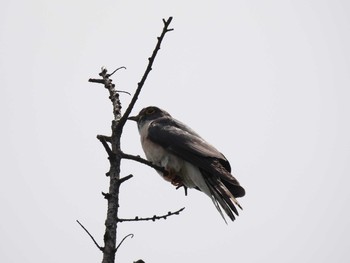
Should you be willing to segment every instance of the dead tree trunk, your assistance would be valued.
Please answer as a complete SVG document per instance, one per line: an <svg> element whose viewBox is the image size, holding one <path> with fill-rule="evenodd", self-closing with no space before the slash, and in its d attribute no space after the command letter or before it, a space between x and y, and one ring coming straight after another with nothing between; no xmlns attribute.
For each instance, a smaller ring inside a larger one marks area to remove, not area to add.
<svg viewBox="0 0 350 263"><path fill-rule="evenodd" d="M172 20L172 16L166 20L163 19L164 26L161 34L158 38L156 46L151 56L148 60L148 64L144 74L141 79L130 103L124 114L121 113L121 103L119 99L119 91L115 89L115 85L110 78L118 69L108 75L107 69L103 68L99 74L101 78L95 79L89 79L89 82L100 83L109 91L109 97L113 106L113 112L114 118L111 127L112 132L110 136L98 135L97 137L101 142L107 153L110 164L110 168L106 175L109 177L110 183L108 193L102 193L108 203L107 208L107 216L105 222L104 246L99 246L93 237L79 221L78 222L90 236L96 245L103 253L103 258L102 263L114 263L117 250L126 237L133 235L131 234L123 238L117 246L117 228L118 222L129 221L136 221L155 220L177 214L183 210L183 208L175 212L169 212L162 216L156 216L143 218L125 219L118 218L119 200L119 189L122 183L131 178L132 174L121 178L120 172L121 158L132 159L164 172L163 167L158 167L139 157L123 153L121 149L120 141L125 123L135 104L148 75L152 69L153 63L160 48L163 39L166 33L172 30L168 28Z"/></svg>

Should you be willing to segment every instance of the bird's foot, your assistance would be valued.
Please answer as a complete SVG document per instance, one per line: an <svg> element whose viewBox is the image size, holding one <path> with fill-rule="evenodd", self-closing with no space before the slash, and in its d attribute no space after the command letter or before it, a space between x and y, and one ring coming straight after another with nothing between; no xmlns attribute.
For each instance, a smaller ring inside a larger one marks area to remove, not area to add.
<svg viewBox="0 0 350 263"><path fill-rule="evenodd" d="M184 188L185 196L187 196L187 191L188 187L182 184L181 186L177 186L176 189L177 190L181 188L182 186Z"/></svg>
<svg viewBox="0 0 350 263"><path fill-rule="evenodd" d="M177 187L179 187L184 186L182 178L178 175L177 174L174 170L170 169L167 169L167 173L168 172L166 176L164 176L164 179L168 181L173 185Z"/></svg>
<svg viewBox="0 0 350 263"><path fill-rule="evenodd" d="M183 187L185 192L185 196L187 196L187 187L188 186L184 185L182 178L178 176L175 176L171 182L175 187L176 185L176 190L177 190Z"/></svg>
<svg viewBox="0 0 350 263"><path fill-rule="evenodd" d="M182 177L179 176L173 169L169 169L165 168L167 172L165 176L165 173L163 177L166 181L169 181L172 185L176 186L176 190L182 187L184 188L185 194L187 197L187 186L184 185Z"/></svg>
<svg viewBox="0 0 350 263"><path fill-rule="evenodd" d="M172 178L171 182L174 186L179 187L177 188L184 186L183 183L183 182L182 178L176 175Z"/></svg>

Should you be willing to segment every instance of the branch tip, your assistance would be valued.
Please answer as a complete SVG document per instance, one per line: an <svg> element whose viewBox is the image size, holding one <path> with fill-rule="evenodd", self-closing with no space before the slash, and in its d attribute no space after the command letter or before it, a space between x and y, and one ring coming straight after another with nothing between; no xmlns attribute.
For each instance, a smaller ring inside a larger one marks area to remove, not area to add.
<svg viewBox="0 0 350 263"><path fill-rule="evenodd" d="M117 251L121 245L125 240L127 238L130 236L132 239L134 236L134 234L129 234L125 236L118 245L115 250L116 253Z"/></svg>
<svg viewBox="0 0 350 263"><path fill-rule="evenodd" d="M105 199L108 200L109 200L111 195L108 193L101 192Z"/></svg>
<svg viewBox="0 0 350 263"><path fill-rule="evenodd" d="M131 96L131 93L127 92L128 91L116 90L117 93L125 93Z"/></svg>
<svg viewBox="0 0 350 263"><path fill-rule="evenodd" d="M132 178L134 176L131 174L129 175L119 179L118 182L119 186L120 185L126 181Z"/></svg>
<svg viewBox="0 0 350 263"><path fill-rule="evenodd" d="M124 66L122 66L114 70L111 74L108 74L105 76L110 77L111 76L116 72L121 69L126 69L126 67Z"/></svg>
<svg viewBox="0 0 350 263"><path fill-rule="evenodd" d="M125 125L126 121L130 114L136 102L144 84L149 74L152 69L152 66L155 59L160 48L162 42L165 35L168 31L168 27L172 20L172 17L169 17L167 20L163 19L164 26L161 35L156 39L158 40L156 45L151 56L148 61L148 64L145 71L143 76L142 76L141 80L138 84L137 88L132 99L127 108L124 114L119 121L118 125L120 130L122 130L124 125Z"/></svg>
<svg viewBox="0 0 350 263"><path fill-rule="evenodd" d="M91 78L87 81L94 83L104 84L104 80L102 79L95 79Z"/></svg>

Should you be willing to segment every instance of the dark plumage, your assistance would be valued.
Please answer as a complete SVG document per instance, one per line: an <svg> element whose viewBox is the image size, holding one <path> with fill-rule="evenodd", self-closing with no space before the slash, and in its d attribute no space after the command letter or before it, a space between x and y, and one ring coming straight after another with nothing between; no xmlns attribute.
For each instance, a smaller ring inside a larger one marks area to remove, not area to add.
<svg viewBox="0 0 350 263"><path fill-rule="evenodd" d="M233 221L235 218L234 214L239 215L235 205L241 207L235 198L245 196L245 190L231 173L231 168L229 163L225 156L214 147L208 143L189 127L177 120L171 117L170 113L153 106L142 109L137 116L131 117L128 119L137 121L142 145L148 160L156 164L164 167L170 174L170 181L177 186L182 185L191 188L195 188L207 194L213 201L216 207L223 217L220 206Z"/></svg>

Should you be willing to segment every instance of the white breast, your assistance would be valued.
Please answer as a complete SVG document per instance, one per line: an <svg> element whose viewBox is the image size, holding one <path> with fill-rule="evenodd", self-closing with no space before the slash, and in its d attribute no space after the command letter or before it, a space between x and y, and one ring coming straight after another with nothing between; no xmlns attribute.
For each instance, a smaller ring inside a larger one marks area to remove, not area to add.
<svg viewBox="0 0 350 263"><path fill-rule="evenodd" d="M170 153L164 148L158 144L154 143L148 139L148 129L151 121L149 121L144 123L142 127L139 127L139 131L141 138L141 144L146 156L147 160L148 160L155 164L163 167L168 170L171 170L178 173L180 177L183 170L184 161L176 156Z"/></svg>
<svg viewBox="0 0 350 263"><path fill-rule="evenodd" d="M139 131L141 139L141 144L144 151L147 159L153 163L159 165L160 165L163 158L166 153L165 149L159 145L154 143L148 139L148 129L151 122L152 121L148 121L144 123L142 127L139 127Z"/></svg>

